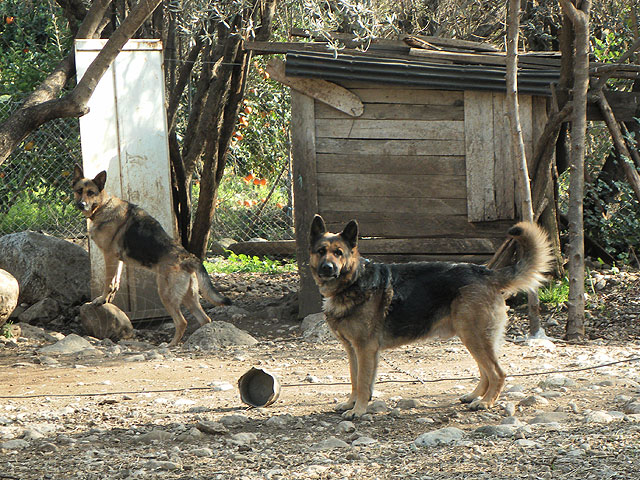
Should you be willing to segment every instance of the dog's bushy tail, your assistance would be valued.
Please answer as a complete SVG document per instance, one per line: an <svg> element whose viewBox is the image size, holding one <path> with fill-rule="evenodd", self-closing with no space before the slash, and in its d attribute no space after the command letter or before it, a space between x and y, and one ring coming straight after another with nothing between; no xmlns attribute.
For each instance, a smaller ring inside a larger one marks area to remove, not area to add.
<svg viewBox="0 0 640 480"><path fill-rule="evenodd" d="M184 268L191 273L195 273L197 278L200 291L203 296L211 303L215 305L231 305L232 303L230 299L219 292L218 291L213 284L201 260L194 255L185 252L185 256L189 257L182 262L183 269Z"/></svg>
<svg viewBox="0 0 640 480"><path fill-rule="evenodd" d="M520 258L516 264L496 270L498 286L507 294L514 294L521 291L532 290L541 285L545 279L544 274L550 272L553 259L552 251L547 234L537 224L528 222L520 222L509 229L508 235L520 245Z"/></svg>

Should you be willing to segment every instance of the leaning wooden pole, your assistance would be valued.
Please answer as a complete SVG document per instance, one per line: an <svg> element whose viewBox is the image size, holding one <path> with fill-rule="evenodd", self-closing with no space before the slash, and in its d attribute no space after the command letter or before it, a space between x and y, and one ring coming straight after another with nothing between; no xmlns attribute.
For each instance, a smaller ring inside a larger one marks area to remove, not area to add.
<svg viewBox="0 0 640 480"><path fill-rule="evenodd" d="M585 277L584 266L584 234L583 211L584 185L584 168L586 125L587 94L589 83L589 17L591 4L591 0L572 0L560 0L563 11L572 23L575 33L573 101L574 108L571 126L571 146L569 200L569 285L568 316L566 335L568 340L583 341L585 337L584 322L585 291L584 284Z"/></svg>
<svg viewBox="0 0 640 480"><path fill-rule="evenodd" d="M517 53L519 33L520 0L509 0L507 24L507 42L506 75L508 116L510 120L512 143L512 149L518 170L518 181L521 203L522 219L529 222L533 222L534 218L528 168L518 104L518 86L517 79L518 57ZM544 331L541 326L539 297L537 291L530 291L528 295L529 333L531 337L537 337L544 336Z"/></svg>

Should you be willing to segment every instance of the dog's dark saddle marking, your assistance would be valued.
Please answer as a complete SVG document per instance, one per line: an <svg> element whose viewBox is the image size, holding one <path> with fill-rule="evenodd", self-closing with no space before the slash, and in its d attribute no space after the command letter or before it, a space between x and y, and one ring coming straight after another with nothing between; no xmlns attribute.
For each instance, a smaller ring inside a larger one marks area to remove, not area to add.
<svg viewBox="0 0 640 480"><path fill-rule="evenodd" d="M173 242L158 221L138 206L133 204L129 204L128 226L125 230L123 237L123 245L126 256L138 262L145 267L150 268L157 264L163 256L172 251L174 247Z"/></svg>
<svg viewBox="0 0 640 480"><path fill-rule="evenodd" d="M386 265L379 264L381 268L388 268L390 271L393 294L385 320L386 326L394 337L416 339L426 335L437 321L450 314L452 301L460 294L461 287L481 281L493 273L488 268L471 264L454 264L443 262L422 262L420 263L394 264Z"/></svg>

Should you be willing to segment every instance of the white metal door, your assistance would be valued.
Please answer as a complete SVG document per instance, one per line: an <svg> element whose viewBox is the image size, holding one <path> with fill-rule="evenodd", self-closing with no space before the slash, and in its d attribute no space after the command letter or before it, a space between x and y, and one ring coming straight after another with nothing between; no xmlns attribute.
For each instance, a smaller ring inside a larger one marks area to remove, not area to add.
<svg viewBox="0 0 640 480"><path fill-rule="evenodd" d="M80 128L84 171L86 176L92 177L103 170L107 171L106 189L109 193L141 206L161 223L164 229L176 238L176 232L171 197L171 184L164 91L161 42L157 40L129 40L98 84L89 102L89 113L80 118ZM155 278L152 273L140 268L127 267L115 303L133 319L154 317L167 315L157 293ZM76 66L79 80L106 42L105 39L76 40ZM92 296L100 295L103 285L104 266L101 251L90 241L89 250L91 260Z"/></svg>

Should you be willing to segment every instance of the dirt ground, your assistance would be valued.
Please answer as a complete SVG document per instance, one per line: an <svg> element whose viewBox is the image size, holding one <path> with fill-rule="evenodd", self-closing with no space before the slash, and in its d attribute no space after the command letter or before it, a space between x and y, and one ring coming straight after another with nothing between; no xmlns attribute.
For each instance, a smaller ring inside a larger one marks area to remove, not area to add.
<svg viewBox="0 0 640 480"><path fill-rule="evenodd" d="M500 361L510 376L496 408L486 412L471 412L456 399L474 387L477 373L474 363L459 340L431 341L383 353L370 416L347 423L332 408L349 393L346 357L337 341L314 343L303 339L297 318L273 307L293 303L297 280L296 274L266 275L235 274L217 278L217 282L248 315L235 315L232 322L255 337L259 343L204 352L165 348L173 330L154 325L141 326L135 339L118 343L92 340L95 351L51 358L38 351L55 337L31 337L0 343L0 479L285 479L292 478L451 479L486 478L497 479L631 479L640 471L640 277L637 273L603 271L589 294L587 323L588 343L571 345L560 340L567 316L563 308L544 310L545 330L555 341L530 344L523 342L527 327L520 307L515 307ZM253 409L242 403L235 383L252 365L270 370L282 385L279 398L270 406ZM430 446L428 433L454 433L455 439L442 438ZM279 317L270 317L269 312L280 312Z"/></svg>

